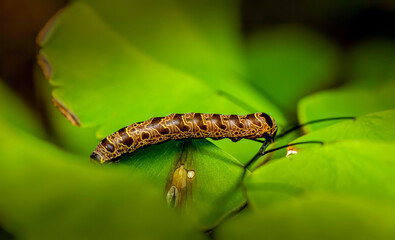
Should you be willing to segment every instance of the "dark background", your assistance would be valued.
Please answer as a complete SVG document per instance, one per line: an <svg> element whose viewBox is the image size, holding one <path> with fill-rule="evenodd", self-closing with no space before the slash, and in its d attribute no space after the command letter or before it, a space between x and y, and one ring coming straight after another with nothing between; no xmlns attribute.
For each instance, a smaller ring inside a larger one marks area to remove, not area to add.
<svg viewBox="0 0 395 240"><path fill-rule="evenodd" d="M300 24L320 33L335 43L344 51L357 42L372 38L382 38L395 40L395 1L388 0L374 1L343 1L339 0L329 1L299 1L285 0L275 1L246 0L241 1L242 33L247 36L257 29L269 28L276 25L292 23ZM66 5L68 1L64 0L0 0L0 78L24 99L29 106L39 111L39 106L36 102L33 80L33 70L38 48L35 43L35 38L38 32L48 19L58 10Z"/></svg>

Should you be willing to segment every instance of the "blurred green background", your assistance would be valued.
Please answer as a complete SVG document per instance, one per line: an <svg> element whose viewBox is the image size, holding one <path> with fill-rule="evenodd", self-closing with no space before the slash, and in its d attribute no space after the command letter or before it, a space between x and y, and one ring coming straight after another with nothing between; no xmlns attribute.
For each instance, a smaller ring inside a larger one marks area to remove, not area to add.
<svg viewBox="0 0 395 240"><path fill-rule="evenodd" d="M0 4L0 130L2 158L0 162L0 239L103 239L107 238L166 239L190 238L241 239L262 235L274 239L350 239L357 238L394 239L395 224L394 184L392 179L395 174L394 150L395 66L395 3L389 0L371 1L354 1L296 2L287 0L267 2L254 0L234 1L116 1L2 0ZM249 173L243 189L236 189L243 166L259 148L261 144L244 140L239 142L206 140L174 141L149 147L121 159L121 163L108 166L93 166L88 157L100 139L126 125L152 117L192 111L241 114L262 111L274 116L281 131L297 123L328 117L357 116L357 120L334 124L324 123L306 127L302 131L309 134L295 140L298 134L279 141L278 145L293 141L322 140L326 146L305 146L296 157L284 159L285 150L270 156L274 161ZM181 158L187 155L186 166L195 169L197 178L192 184L180 214L168 208L164 200L169 179L176 166L175 159ZM72 125L53 105L51 98L74 114L79 127ZM56 19L39 32L56 12ZM242 209L238 217L226 219Z"/></svg>
<svg viewBox="0 0 395 240"><path fill-rule="evenodd" d="M375 73L380 74L386 77L393 68L391 63L395 33L393 26L394 20L394 3L390 0L368 1L339 1L311 2L273 1L265 2L253 0L240 1L239 15L240 15L239 29L243 34L243 41L257 42L262 35L266 35L265 44L261 48L268 60L262 64L262 72L257 74L270 80L256 86L287 111L293 112L297 103L288 104L280 97L286 95L298 95L297 84L292 84L290 75L295 82L300 78L324 78L328 80L327 85L317 87L338 87L352 80L379 81L383 77L371 79ZM58 10L67 5L68 1L62 0L13 1L9 0L2 0L1 4L0 55L0 76L12 90L19 94L24 101L38 113L44 122L49 134L53 134L48 120L48 115L35 95L33 77L33 69L38 49L35 41L36 35L50 17ZM297 57L313 58L316 62L311 71L303 71L303 59ZM291 33L286 31L288 26L296 26L298 30L302 27L302 32ZM317 86L308 86L310 92L316 90ZM276 69L283 59L282 71ZM297 55L298 51L307 51L303 56ZM286 64L286 60L294 62L300 65ZM383 72L379 69L383 64L386 68ZM250 66L254 67L253 58ZM370 41L381 41L376 44ZM276 46L272 46L272 42L276 42ZM365 72L356 70L362 68ZM284 51L288 54L284 57ZM293 96L293 100L299 96Z"/></svg>

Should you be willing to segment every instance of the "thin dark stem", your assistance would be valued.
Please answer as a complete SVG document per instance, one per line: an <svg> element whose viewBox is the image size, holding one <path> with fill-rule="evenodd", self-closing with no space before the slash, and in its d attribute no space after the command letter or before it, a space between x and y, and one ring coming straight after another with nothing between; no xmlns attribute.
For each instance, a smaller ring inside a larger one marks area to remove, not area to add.
<svg viewBox="0 0 395 240"><path fill-rule="evenodd" d="M316 120L304 123L291 128L282 133L278 135L277 135L276 139L279 138L280 138L295 130L299 129L307 125L320 122L335 120L353 119L354 120L357 118L355 117L338 117L334 118L329 118Z"/></svg>
<svg viewBox="0 0 395 240"><path fill-rule="evenodd" d="M245 173L247 169L247 168L258 159L265 154L265 150L267 147L269 143L267 141L263 141L263 143L260 149L259 150L251 160L245 164L244 169L245 167ZM243 177L245 174L244 172Z"/></svg>
<svg viewBox="0 0 395 240"><path fill-rule="evenodd" d="M239 207L233 210L224 217L219 224L209 229L204 230L204 233L208 235L211 239L215 239L213 237L213 233L216 228L222 223L226 221L232 217L233 217L238 214L242 211L247 207L248 207L248 202L246 202Z"/></svg>
<svg viewBox="0 0 395 240"><path fill-rule="evenodd" d="M305 144L318 143L322 145L324 144L324 142L318 141L310 141L295 143L290 144L272 149L265 151L269 144L267 141L258 141L263 143L260 149L250 161L244 166L244 170L242 174L241 178L235 189L238 189L240 186L243 190L243 192L246 196L246 190L243 184L243 181L245 176L247 172L248 167L252 164L258 159L268 153L290 146ZM246 208L248 205L248 201L236 209L230 212L225 218L221 220L221 223L211 228L204 231L210 238L213 238L213 231L223 222L224 222L235 215L236 215ZM250 140L254 140L256 139L252 139ZM263 164L267 162L267 161L263 163ZM247 200L247 195L246 198Z"/></svg>

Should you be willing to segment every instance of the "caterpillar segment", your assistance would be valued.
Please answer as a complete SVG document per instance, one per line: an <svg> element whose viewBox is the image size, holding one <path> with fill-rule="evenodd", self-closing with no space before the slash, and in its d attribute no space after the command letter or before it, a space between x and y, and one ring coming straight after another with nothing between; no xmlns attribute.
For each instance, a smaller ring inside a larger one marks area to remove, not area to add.
<svg viewBox="0 0 395 240"><path fill-rule="evenodd" d="M91 155L92 159L102 163L113 161L117 159L124 154L133 152L143 147L171 140L176 140L190 138L211 138L216 140L226 138L236 141L245 138L251 139L260 138L264 138L270 142L274 139L277 131L277 125L274 119L265 113L260 112L246 115L231 115L213 114L197 113L173 114L163 117L155 117L143 122L135 123L129 126L123 128L108 136L101 141Z"/></svg>

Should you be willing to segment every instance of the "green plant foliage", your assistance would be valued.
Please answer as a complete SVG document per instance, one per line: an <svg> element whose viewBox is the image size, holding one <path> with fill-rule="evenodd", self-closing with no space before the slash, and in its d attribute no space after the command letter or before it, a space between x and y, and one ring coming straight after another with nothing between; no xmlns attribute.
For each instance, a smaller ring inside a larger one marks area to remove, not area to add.
<svg viewBox="0 0 395 240"><path fill-rule="evenodd" d="M116 130L131 123L148 119L154 115L163 116L173 112L183 113L193 111L200 112L247 113L255 110L266 109L281 118L281 114L256 92L234 76L224 76L216 81L206 80L176 69L146 53L110 24L92 7L86 3L76 2L68 7L57 19L55 26L46 40L41 43L43 47L41 54L47 57L53 70L51 80L52 86L61 86L53 91L53 96L60 101L79 118L83 126L104 125L98 135L103 137ZM245 109L244 105L240 106L238 102L233 102L225 95L217 93L220 91L235 96L252 105L251 109Z"/></svg>
<svg viewBox="0 0 395 240"><path fill-rule="evenodd" d="M108 8L108 2L100 1L75 1L54 18L52 25L48 25L39 41L42 48L40 55L47 60L45 67L51 72L49 81L54 88L52 96L72 114L77 118L83 128L99 127L97 134L99 139L131 123L146 120L155 116L164 116L174 112L179 113L194 112L243 114L260 111L269 112L280 123L285 123L282 113L245 81L241 79L243 68L241 63L235 24L234 5L225 2L209 3L216 11L209 10L205 19L195 16L195 8L203 5L195 3L150 1L134 2L119 0ZM196 172L196 179L191 188L192 196L185 204L187 208L202 226L213 227L226 213L246 202L241 191L237 191L222 202L221 196L233 189L240 179L243 169L235 158L203 140L191 143L185 150L192 153L186 159L193 163L193 167ZM164 145L149 148L150 155L145 151L127 157L131 163L127 166L133 174L138 169L148 178L156 180L164 192L177 162L176 156L181 150L175 141ZM225 140L216 142L223 149L234 155L243 162L247 162L260 147L255 144L237 144ZM98 143L70 130L64 137L63 144L71 149L89 156L94 147L88 152L84 149L75 148L71 143L73 138L86 139L84 146L91 146ZM63 133L67 128L61 127L58 132ZM147 11L149 15L140 15Z"/></svg>
<svg viewBox="0 0 395 240"><path fill-rule="evenodd" d="M0 136L4 141L0 146L3 156L0 162L0 236L3 229L19 239L205 239L203 232L211 229L213 239L247 239L261 236L270 239L394 239L395 188L394 184L395 116L395 83L393 78L392 59L386 52L394 44L387 42L372 42L355 47L346 57L346 62L338 61L338 48L318 34L298 26L285 26L252 34L243 47L239 30L238 1L124 0L74 0L48 23L39 36L39 63L48 79L37 77L36 88L50 119L45 132L36 116L0 82ZM291 121L298 118L301 123L322 118L356 116L356 120L318 124L304 129L308 134L296 139L296 132L269 146L276 147L289 142L323 141L324 145L298 145L299 153L287 159L280 150L255 164L242 180L244 166L263 144L244 139L235 143L228 140L189 139L153 145L122 156L118 164L92 165L88 157L101 139L121 128L133 123L174 113L198 112L228 114L244 114L262 111L274 117L281 131L289 126L285 114ZM351 83L301 98L314 91L332 86L345 62L351 68L346 72ZM51 105L52 96L81 126L72 126ZM180 188L179 195L171 191L173 185ZM262 161L272 158L268 163L260 166Z"/></svg>
<svg viewBox="0 0 395 240"><path fill-rule="evenodd" d="M0 165L0 191L2 196L0 200L0 215L5 228L19 239L106 239L113 238L122 239L139 238L154 239L195 238L199 239L203 237L186 221L165 206L157 189L143 178L136 175L130 176L127 172L118 170L100 169L89 166L74 163L73 158L83 158L65 152L52 145L13 127L1 119L0 130L0 137L8 140L1 144L0 149L3 155Z"/></svg>
<svg viewBox="0 0 395 240"><path fill-rule="evenodd" d="M38 100L42 105L48 117L47 128L51 132L50 141L67 151L73 153L88 156L97 145L97 141L96 134L97 128L80 127L70 124L70 121L62 115L58 109L54 107L51 97L52 88L48 83L48 80L44 78L41 69L35 68L35 83L37 91L37 96ZM88 160L84 158L82 159L84 162Z"/></svg>
<svg viewBox="0 0 395 240"><path fill-rule="evenodd" d="M391 199L395 193L391 183L391 179L395 170L392 154L395 149L395 138L393 122L395 117L395 109L364 116L325 128L298 138L293 142L299 142L315 140L324 142L324 145L298 145L303 148L298 155L287 158L280 159L256 170L247 182L247 189L251 191L250 198L251 202L262 201L272 201L271 196L267 192L273 192L274 199L279 196L295 196L313 191L322 191L339 192L343 194L359 194L374 198L379 197ZM253 205L265 207L265 205L257 203ZM261 188L256 186L266 186ZM254 197L255 192L258 197Z"/></svg>
<svg viewBox="0 0 395 240"><path fill-rule="evenodd" d="M271 239L315 239L319 238L330 239L353 239L362 237L380 239L390 239L394 237L393 226L393 216L395 209L395 193L393 185L393 177L395 173L395 162L393 156L395 152L395 139L393 123L395 115L395 109L359 117L355 120L346 121L303 136L295 141L321 140L325 142L323 146L317 145L305 145L297 155L272 161L255 170L245 181L249 202L252 212L225 224L217 231L218 239L239 239L261 234Z"/></svg>
<svg viewBox="0 0 395 240"><path fill-rule="evenodd" d="M390 81L375 88L368 89L362 88L345 88L337 90L330 90L311 95L300 101L298 105L298 113L299 121L303 123L313 120L334 117L339 117L358 116L373 112L381 111L389 109L395 108L395 95L393 94L395 91L395 81ZM318 129L334 123L332 122L326 122L308 126L304 128L308 133L313 129Z"/></svg>
<svg viewBox="0 0 395 240"><path fill-rule="evenodd" d="M369 87L374 87L388 81L395 81L395 43L387 40L371 40L359 44L353 48L348 57L349 66L348 73L353 85Z"/></svg>
<svg viewBox="0 0 395 240"><path fill-rule="evenodd" d="M135 153L120 159L120 163L117 167L125 165L133 170L133 174L139 172L156 183L166 194L170 187L171 174L182 163L187 170L193 170L195 174L192 179L188 179L188 183L186 187L186 195L182 197L182 205L177 208L183 208L191 218L195 218L204 229L212 227L231 210L241 206L246 200L243 194L242 189L238 188L243 170L243 166L236 160L205 139L193 139L195 140L173 141L158 145L153 145Z"/></svg>
<svg viewBox="0 0 395 240"><path fill-rule="evenodd" d="M384 141L395 141L395 127L393 123L395 122L395 109L379 112L378 112L356 117L356 120L349 120L343 121L334 125L312 132L297 139L292 142L313 141L321 141L328 142L342 140L368 140L381 142Z"/></svg>
<svg viewBox="0 0 395 240"><path fill-rule="evenodd" d="M8 122L12 123L15 126L37 136L44 137L45 135L44 130L37 118L38 116L33 113L18 96L17 96L4 84L2 79L0 79L0 117Z"/></svg>
<svg viewBox="0 0 395 240"><path fill-rule="evenodd" d="M303 240L316 239L393 239L395 236L393 218L395 211L393 206L384 205L354 197L337 197L332 195L316 193L318 194L309 194L301 198L295 199L289 201L281 202L264 211L253 212L253 214L245 215L238 219L225 223L223 227L219 228L215 235L217 239L252 239L261 238L277 240L275 239L299 239Z"/></svg>
<svg viewBox="0 0 395 240"><path fill-rule="evenodd" d="M244 63L241 58L240 35L238 31L238 1L233 0L229 1L222 0L218 1L200 0L185 1L179 0L172 1L160 0L129 1L123 0L118 0L109 6L108 1L100 0L76 0L73 2L86 4L97 13L112 30L127 42L161 62L188 73L211 85L214 81L214 88L218 84L223 83L222 90L230 89L234 93L234 87L228 86L236 76L245 72Z"/></svg>
<svg viewBox="0 0 395 240"><path fill-rule="evenodd" d="M204 61L200 54L210 54L205 58L219 59L211 56L226 50L215 53L204 48L206 44L199 42L194 45L196 38L195 34L185 39L192 41L188 46L191 50L188 54L197 58L205 66L195 65L194 71L190 70L190 66L184 66L184 58L177 65L173 60L161 57L158 47L152 46L156 41L139 40L137 32L142 31L141 26L125 26L125 21L133 24L135 15L120 10L124 4L130 4L129 1L118 0L114 6L115 10L107 7L103 9L102 2L76 2L67 7L56 19L54 23L40 43L43 48L39 53L48 59L52 73L50 81L55 88L52 95L79 119L83 127L99 126L97 136L102 138L115 131L134 122L143 121L155 116L165 116L171 113L203 112L208 113L231 113L244 114L261 111L269 112L280 123L285 123L280 111L253 88L240 78L238 67L232 67L234 74L229 69ZM199 33L203 30L202 37L211 36L212 26L204 28L207 19L195 24L184 26L190 21L184 20L183 15L175 14L170 15L177 18L174 31L180 33L193 31ZM220 147L237 153L237 159L247 159L255 150L254 146L242 147L224 141ZM161 29L163 22L159 15L153 14L150 28L145 28L144 36L150 36L152 29ZM188 7L176 2L171 4L165 3L170 12L178 12ZM156 8L156 6L144 1L136 3L136 9L143 7L147 9ZM229 55L238 55L232 52L219 55L228 60L221 63L231 66L236 65L228 63ZM179 48L173 56L185 53L179 44ZM164 38L160 44L175 44L169 39L167 43ZM230 33L226 33L226 27L221 38L227 38ZM218 43L214 42L208 49L215 48ZM144 42L148 45L143 48L140 42ZM224 2L216 7L228 5ZM207 79L206 74L213 77ZM130 5L128 9L134 9ZM162 14L168 14L161 10Z"/></svg>
<svg viewBox="0 0 395 240"><path fill-rule="evenodd" d="M337 50L335 46L315 33L297 26L282 26L274 29L258 32L249 38L247 51L248 75L249 80L257 86L263 93L288 112L295 111L297 101L305 95L314 91L330 85L335 81L337 62Z"/></svg>
<svg viewBox="0 0 395 240"><path fill-rule="evenodd" d="M256 170L246 182L248 193L250 203L255 207L264 208L273 203L285 199L297 197L304 194L319 192L327 192L345 195L353 195L373 199L378 199L384 201L388 201L394 204L395 192L392 182L393 175L395 174L395 163L391 154L394 153L394 142L379 142L364 140L357 141L345 140L337 142L329 142L322 146L309 147L307 151L302 151L298 154L289 158L279 159Z"/></svg>

